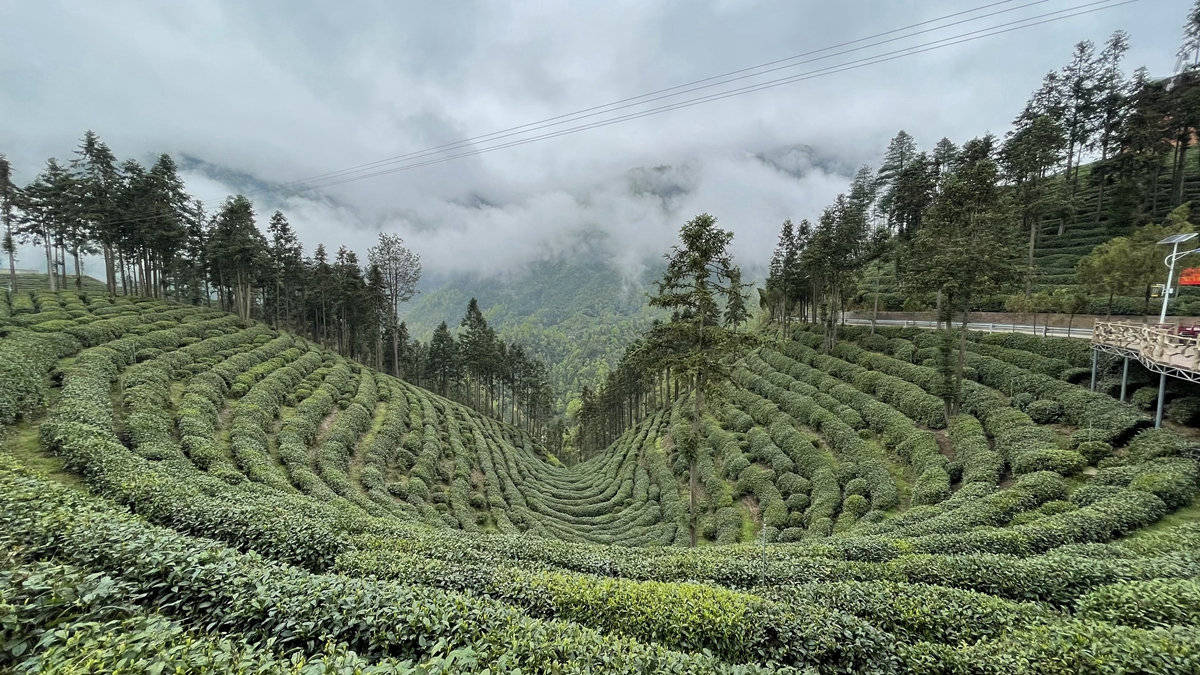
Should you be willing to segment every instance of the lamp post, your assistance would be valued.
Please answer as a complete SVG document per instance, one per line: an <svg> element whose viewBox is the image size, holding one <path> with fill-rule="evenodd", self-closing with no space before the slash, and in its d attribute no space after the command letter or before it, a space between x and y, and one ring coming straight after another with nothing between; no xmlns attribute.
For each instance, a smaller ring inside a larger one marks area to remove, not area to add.
<svg viewBox="0 0 1200 675"><path fill-rule="evenodd" d="M1183 233L1170 236L1156 243L1160 245L1171 244L1173 248L1171 253L1163 261L1168 267L1168 274L1163 293L1163 300L1160 315L1160 324L1165 323L1170 297L1173 291L1172 287L1174 276L1175 263L1177 259L1200 250L1200 248L1179 252L1179 244L1197 237L1197 233ZM1162 421L1166 379L1165 371L1160 373L1160 378L1155 421L1155 428L1160 428Z"/></svg>
<svg viewBox="0 0 1200 675"><path fill-rule="evenodd" d="M1175 263L1177 259L1194 252L1200 249L1194 249L1179 253L1179 244L1197 237L1197 233L1184 233L1170 236L1158 242L1158 245L1172 244L1173 248L1171 253L1164 260L1164 264L1168 266L1168 274L1163 294L1163 301L1160 313L1160 323L1165 323L1169 300L1173 291L1172 284L1173 284Z"/></svg>

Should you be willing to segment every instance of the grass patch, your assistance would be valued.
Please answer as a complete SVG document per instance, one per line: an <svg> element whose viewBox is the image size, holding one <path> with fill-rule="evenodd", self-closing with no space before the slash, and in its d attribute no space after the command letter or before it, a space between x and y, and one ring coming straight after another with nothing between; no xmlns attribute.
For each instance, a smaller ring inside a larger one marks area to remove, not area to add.
<svg viewBox="0 0 1200 675"><path fill-rule="evenodd" d="M1138 530L1122 539L1127 541L1149 536L1180 526L1200 523L1200 498L1190 504L1174 511L1153 524Z"/></svg>
<svg viewBox="0 0 1200 675"><path fill-rule="evenodd" d="M23 421L9 428L3 442L5 447L21 465L40 475L77 490L86 491L86 486L79 477L65 468L62 460L43 448L39 431L40 419Z"/></svg>
<svg viewBox="0 0 1200 675"><path fill-rule="evenodd" d="M750 542L757 541L762 526L758 515L751 510L748 498L735 502L735 506L738 510L742 518L742 524L739 542Z"/></svg>

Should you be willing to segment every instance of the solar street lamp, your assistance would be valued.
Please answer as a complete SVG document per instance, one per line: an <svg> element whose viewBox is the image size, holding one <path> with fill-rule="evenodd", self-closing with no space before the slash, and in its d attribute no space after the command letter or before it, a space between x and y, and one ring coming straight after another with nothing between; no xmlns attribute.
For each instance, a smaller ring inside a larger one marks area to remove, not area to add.
<svg viewBox="0 0 1200 675"><path fill-rule="evenodd" d="M1172 284L1173 280L1175 263L1177 259L1200 250L1195 249L1179 252L1179 244L1197 237L1197 233L1183 233L1169 236L1158 242L1158 245L1172 244L1173 248L1172 252L1163 261L1168 267L1168 277L1164 287L1162 304L1159 323L1165 323L1169 300L1175 289Z"/></svg>
<svg viewBox="0 0 1200 675"><path fill-rule="evenodd" d="M1168 267L1168 276L1163 292L1163 301L1160 313L1160 324L1165 323L1169 300L1171 295L1174 291L1173 287L1174 269L1176 260L1186 255L1200 251L1200 248L1179 252L1179 244L1197 237L1197 233L1183 233L1169 236L1158 242L1158 245L1172 244L1172 252L1163 261ZM1160 375L1159 389L1156 409L1155 428L1160 428L1162 423L1166 378L1165 369Z"/></svg>

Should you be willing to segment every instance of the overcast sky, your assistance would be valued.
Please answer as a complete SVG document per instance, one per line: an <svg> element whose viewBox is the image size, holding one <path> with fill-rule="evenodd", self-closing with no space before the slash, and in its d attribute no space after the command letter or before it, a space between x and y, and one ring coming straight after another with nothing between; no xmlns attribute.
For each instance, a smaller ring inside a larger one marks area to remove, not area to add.
<svg viewBox="0 0 1200 675"><path fill-rule="evenodd" d="M986 0L963 2L717 0L713 2L312 2L293 0L242 2L69 2L0 0L0 150L12 159L18 182L27 182L48 156L69 157L84 129L94 129L120 157L150 162L160 151L195 158L223 172L195 168L185 174L190 191L214 208L237 186L239 174L272 184L295 181L862 37L985 4ZM1100 41L1120 27L1132 35L1127 70L1144 64L1156 75L1169 74L1188 0L1141 0L1121 7L850 71L545 141L291 196L252 194L263 222L278 207L296 224L309 250L317 241L364 250L380 229L401 233L436 271L504 269L570 247L580 229L599 227L612 234L614 255L627 263L663 249L684 219L706 210L735 232L736 253L748 264L765 260L783 218L815 218L861 163L875 164L888 139L902 127L928 147L945 135L957 142L989 131L1001 135L1045 72L1062 66L1078 39ZM1033 7L946 30L943 36L1081 4L1088 0L1049 0ZM779 76L895 48L891 45L781 72ZM35 267L37 257L29 252L22 266Z"/></svg>

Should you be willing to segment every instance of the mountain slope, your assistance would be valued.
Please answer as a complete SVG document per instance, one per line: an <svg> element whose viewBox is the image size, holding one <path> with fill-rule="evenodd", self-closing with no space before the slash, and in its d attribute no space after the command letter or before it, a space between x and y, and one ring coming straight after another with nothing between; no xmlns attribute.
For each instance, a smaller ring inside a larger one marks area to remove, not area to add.
<svg viewBox="0 0 1200 675"><path fill-rule="evenodd" d="M590 247L571 256L538 261L517 272L485 278L469 275L456 275L422 282L422 292L408 306L404 317L412 336L425 341L442 320L454 329L461 319L470 298L476 297L488 321L506 341L517 343L548 365L560 409L586 385L593 385L617 362L626 346L649 326L658 313L646 307L645 295L651 288L654 267L633 275L622 271L611 262L610 254Z"/></svg>
<svg viewBox="0 0 1200 675"><path fill-rule="evenodd" d="M1198 470L1194 444L1168 430L1144 432L1145 418L1070 381L1082 356L1079 344L1017 335L971 336L965 415L941 432L926 333L856 333L829 355L812 349L819 336L802 330L747 355L710 418L701 450L701 529L717 543L762 538L764 544L685 548L662 545L687 539L687 466L674 444L688 413L686 395L627 430L608 450L584 464L565 469L519 432L411 385L353 364L307 341L212 310L146 301L37 293L17 296L0 319L0 418L13 441L0 446L0 601L6 616L0 668L30 671L180 669L445 671L798 672L1019 672L1052 661L1065 671L1192 672L1200 665L1200 635L1195 631L1200 530L1194 525Z"/></svg>

